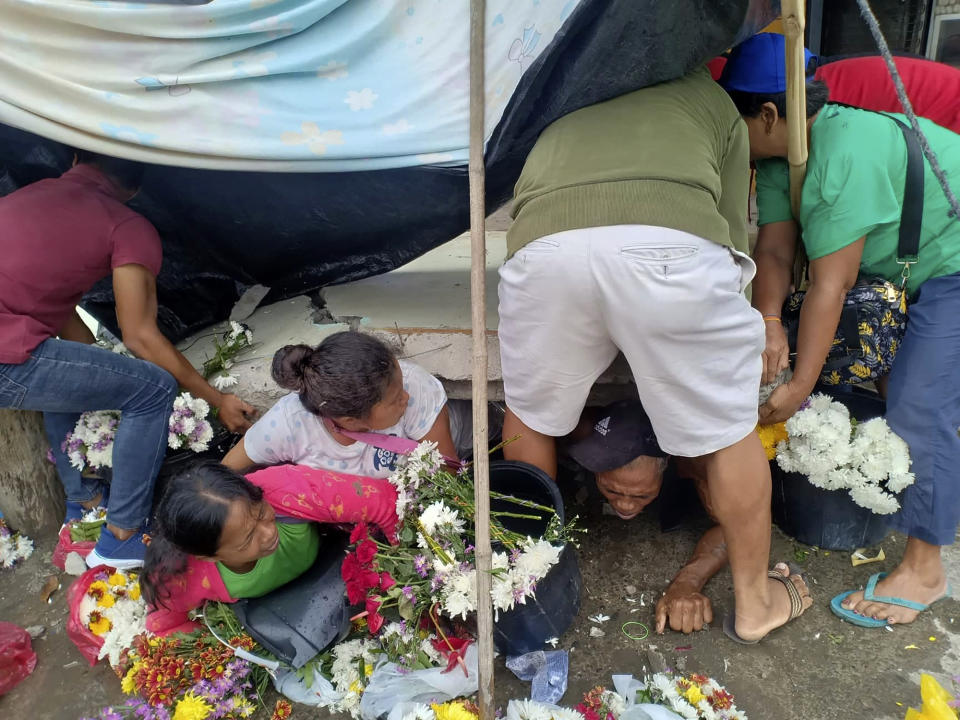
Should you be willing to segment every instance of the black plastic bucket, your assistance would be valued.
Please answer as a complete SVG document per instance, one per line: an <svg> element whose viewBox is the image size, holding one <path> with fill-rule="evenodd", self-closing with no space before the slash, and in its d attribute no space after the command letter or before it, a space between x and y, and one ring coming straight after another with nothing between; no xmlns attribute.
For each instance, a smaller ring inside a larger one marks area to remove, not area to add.
<svg viewBox="0 0 960 720"><path fill-rule="evenodd" d="M494 642L498 651L508 656L518 655L544 648L546 640L559 636L571 626L580 609L582 580L574 548L568 544L562 551L558 562L537 585L535 598L528 598L525 605L518 605L512 610L500 613L494 627ZM539 469L523 462L497 461L490 464L490 486L492 491L554 508L561 521L565 521L562 498L555 482ZM544 516L543 520L500 518L501 523L512 531L526 534L534 538L542 536L550 519ZM534 514L507 501L491 499L491 510Z"/></svg>
<svg viewBox="0 0 960 720"><path fill-rule="evenodd" d="M783 532L801 542L809 545L832 550L850 551L879 543L887 533L886 516L878 515L856 504L845 490L824 490L811 484L805 475L784 472L774 460L771 464L773 485L772 512L773 520ZM847 406L852 417L862 421L882 416L886 405L878 396L862 392L830 392L837 400Z"/></svg>

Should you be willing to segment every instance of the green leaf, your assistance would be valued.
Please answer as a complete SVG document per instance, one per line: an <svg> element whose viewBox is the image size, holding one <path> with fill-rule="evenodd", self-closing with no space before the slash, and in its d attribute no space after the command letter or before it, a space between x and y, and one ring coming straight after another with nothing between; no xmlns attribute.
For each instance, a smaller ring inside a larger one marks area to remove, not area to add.
<svg viewBox="0 0 960 720"><path fill-rule="evenodd" d="M400 538L403 543L412 543L414 539L414 535L413 530L409 527L405 527L401 533Z"/></svg>
<svg viewBox="0 0 960 720"><path fill-rule="evenodd" d="M412 604L408 598L401 593L401 595L398 601L398 611L400 616L405 620L409 621L413 620L415 615L413 602Z"/></svg>

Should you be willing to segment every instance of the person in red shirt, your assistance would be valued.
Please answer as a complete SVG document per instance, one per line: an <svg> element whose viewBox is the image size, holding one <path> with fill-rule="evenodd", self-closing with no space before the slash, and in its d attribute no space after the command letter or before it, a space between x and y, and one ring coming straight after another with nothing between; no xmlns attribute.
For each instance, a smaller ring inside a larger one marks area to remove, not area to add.
<svg viewBox="0 0 960 720"><path fill-rule="evenodd" d="M75 166L58 178L41 180L0 198L0 236L4 240L0 259L0 407L43 411L46 431L67 496L69 520L101 501L103 488L72 467L61 446L83 411L121 410L113 448L113 470L106 526L87 564L127 568L142 564L145 549L140 531L150 511L153 486L167 447L168 419L179 386L219 409L219 419L232 431L243 432L254 409L234 395L221 393L212 387L158 330L156 283L162 260L161 239L146 218L124 206L138 191L144 167L133 162L80 151ZM97 281L112 274L118 320L125 345L139 360L94 345L94 337L76 312L77 302Z"/></svg>

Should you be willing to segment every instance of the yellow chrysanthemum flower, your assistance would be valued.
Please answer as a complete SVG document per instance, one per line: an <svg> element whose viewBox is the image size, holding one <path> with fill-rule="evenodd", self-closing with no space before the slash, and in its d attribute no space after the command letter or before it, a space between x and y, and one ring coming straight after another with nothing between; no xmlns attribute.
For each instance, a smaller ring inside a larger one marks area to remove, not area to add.
<svg viewBox="0 0 960 720"><path fill-rule="evenodd" d="M460 702L448 702L441 705L433 704L431 706L435 714L436 720L476 720L477 716L471 712Z"/></svg>
<svg viewBox="0 0 960 720"><path fill-rule="evenodd" d="M235 695L233 701L232 714L237 717L244 718L252 716L256 710L256 706L245 697L241 695Z"/></svg>
<svg viewBox="0 0 960 720"><path fill-rule="evenodd" d="M767 460L773 460L776 456L778 442L784 441L788 439L788 434L784 422L772 425L758 425L757 430L766 454Z"/></svg>
<svg viewBox="0 0 960 720"><path fill-rule="evenodd" d="M110 608L114 606L115 602L115 598L111 593L107 592L100 597L97 602L98 607L106 608Z"/></svg>
<svg viewBox="0 0 960 720"><path fill-rule="evenodd" d="M135 677L141 666L141 662L137 662L130 668L122 680L121 684L121 688L124 694L131 695L136 691L135 681Z"/></svg>
<svg viewBox="0 0 960 720"><path fill-rule="evenodd" d="M347 691L358 695L362 695L364 688L359 680L352 682Z"/></svg>
<svg viewBox="0 0 960 720"><path fill-rule="evenodd" d="M206 701L190 692L188 692L177 704L176 709L173 716L173 720L204 720L209 716L213 709Z"/></svg>
<svg viewBox="0 0 960 720"><path fill-rule="evenodd" d="M692 705L696 706L705 697L701 691L700 686L693 684L685 691L684 696Z"/></svg>
<svg viewBox="0 0 960 720"><path fill-rule="evenodd" d="M128 596L131 600L135 601L139 601L141 595L141 591L138 583L133 585L128 588Z"/></svg>
<svg viewBox="0 0 960 720"><path fill-rule="evenodd" d="M373 669L374 671L373 665L369 663L365 665L364 672L366 677L370 677L373 673Z"/></svg>
<svg viewBox="0 0 960 720"><path fill-rule="evenodd" d="M109 576L107 582L112 587L121 587L127 585L127 578L125 574L119 572L115 572Z"/></svg>
<svg viewBox="0 0 960 720"><path fill-rule="evenodd" d="M89 628L96 636L103 636L111 629L112 625L109 619L97 612L93 612L90 617Z"/></svg>
<svg viewBox="0 0 960 720"><path fill-rule="evenodd" d="M88 588L87 593L92 596L96 596L102 593L104 594L109 592L109 587L105 581L101 580L98 580L91 583Z"/></svg>

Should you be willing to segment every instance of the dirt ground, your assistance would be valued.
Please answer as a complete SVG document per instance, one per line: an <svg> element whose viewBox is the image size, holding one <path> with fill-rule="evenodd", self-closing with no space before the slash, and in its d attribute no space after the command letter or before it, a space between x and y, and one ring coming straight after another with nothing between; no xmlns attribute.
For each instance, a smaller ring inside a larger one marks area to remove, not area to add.
<svg viewBox="0 0 960 720"><path fill-rule="evenodd" d="M655 507L629 523L603 513L597 496L566 486L568 514L579 514L588 531L578 557L583 578L582 610L574 626L561 637L559 647L570 651L569 688L563 702L574 705L583 692L598 684L610 684L611 673L644 674L662 660L669 666L712 675L727 685L752 720L831 720L840 719L901 720L909 703L919 704L919 672L931 672L943 682L960 673L960 625L953 627L960 607L953 599L939 604L916 623L889 631L866 630L843 623L831 614L827 602L837 592L862 585L871 573L893 567L893 560L852 568L848 553L816 551L774 531L773 558L801 562L817 602L802 618L753 647L739 647L725 637L717 623L708 630L688 636L672 633L636 641L623 636L620 626L629 619L652 625L654 599L694 546L706 522L695 518L678 530L662 534ZM0 619L24 626L44 626L45 633L33 643L39 659L36 671L0 701L0 717L57 720L82 717L121 699L118 680L104 664L89 668L65 634L67 576L62 576L63 587L47 605L38 598L45 579L56 570L48 563L53 539L42 539L34 556L17 569L0 571ZM716 617L722 618L733 604L730 574L724 571L705 590L714 603ZM527 696L529 688L511 675L498 658L496 683L497 701L505 706L507 698ZM904 539L891 534L881 544L888 558L898 558ZM612 618L602 625L605 637L590 637L591 617L600 612ZM960 586L960 567L956 550L947 551L954 588ZM325 717L327 712L298 707L293 717Z"/></svg>

